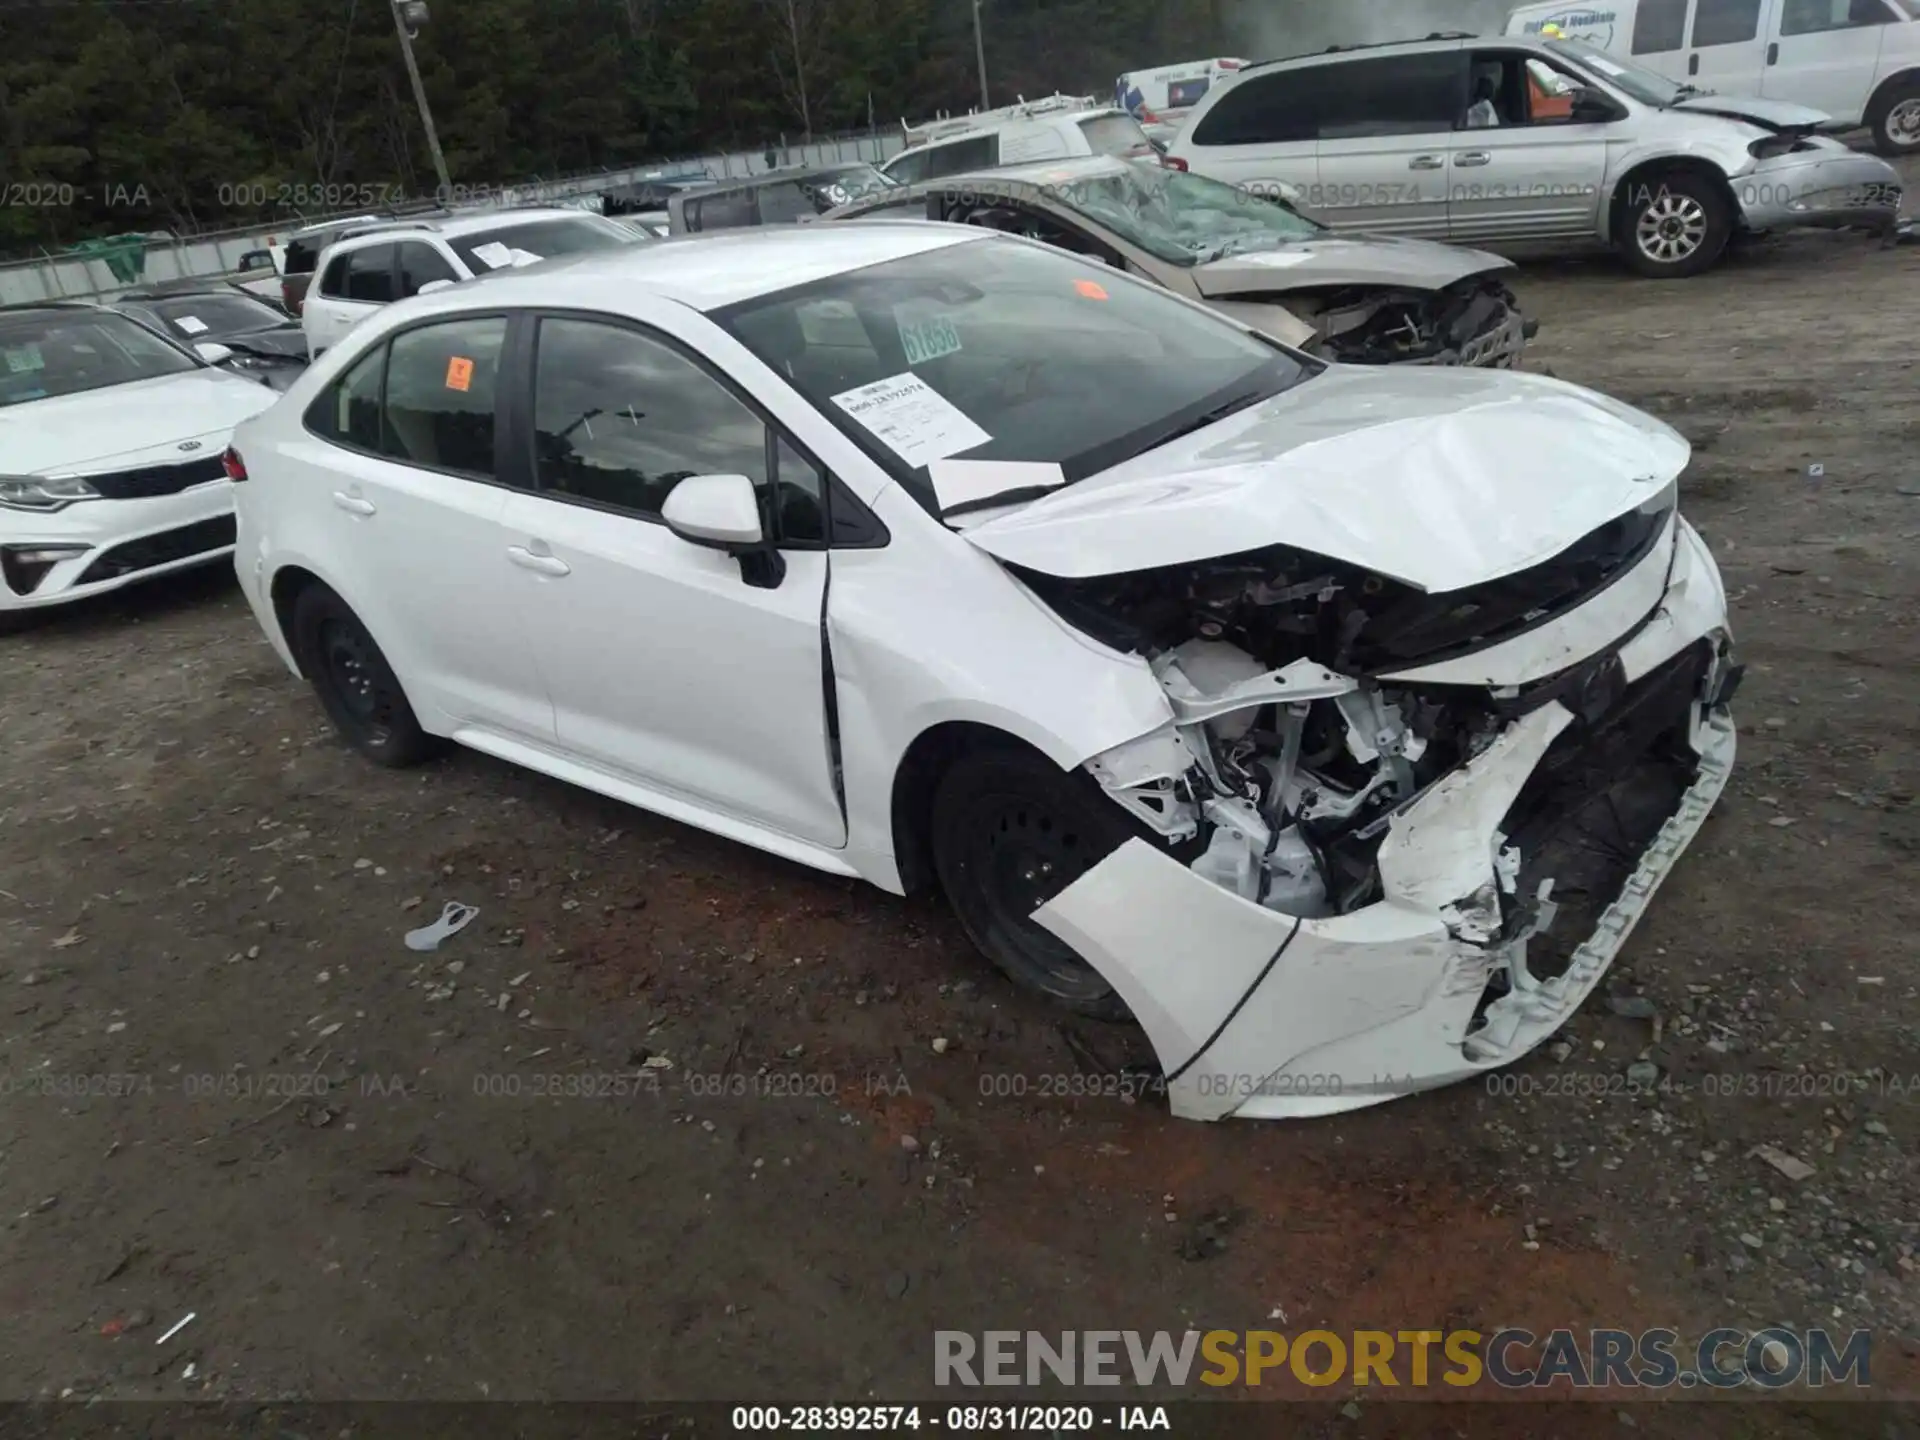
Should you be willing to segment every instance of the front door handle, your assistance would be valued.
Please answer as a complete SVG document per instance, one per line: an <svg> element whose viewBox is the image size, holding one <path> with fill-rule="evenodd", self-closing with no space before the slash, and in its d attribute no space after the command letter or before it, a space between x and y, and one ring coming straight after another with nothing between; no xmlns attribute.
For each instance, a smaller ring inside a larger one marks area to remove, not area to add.
<svg viewBox="0 0 1920 1440"><path fill-rule="evenodd" d="M1444 164L1444 156L1429 154L1413 157L1408 168L1415 170L1433 170L1442 168Z"/></svg>
<svg viewBox="0 0 1920 1440"><path fill-rule="evenodd" d="M1462 167L1471 167L1484 166L1490 163L1492 157L1490 152L1477 151L1459 154L1455 158L1455 164Z"/></svg>
<svg viewBox="0 0 1920 1440"><path fill-rule="evenodd" d="M1699 55L1696 53L1690 55L1688 70L1689 75L1697 75L1699 71Z"/></svg>
<svg viewBox="0 0 1920 1440"><path fill-rule="evenodd" d="M1766 64L1770 66L1778 64L1779 48L1778 42L1769 42L1766 54Z"/></svg>
<svg viewBox="0 0 1920 1440"><path fill-rule="evenodd" d="M352 514L363 516L370 516L376 513L376 506L371 502L358 495L335 490L332 495L333 503L340 509Z"/></svg>
<svg viewBox="0 0 1920 1440"><path fill-rule="evenodd" d="M556 577L570 574L570 566L558 557L548 553L538 553L523 546L509 546L507 552L509 558L515 565L538 573Z"/></svg>

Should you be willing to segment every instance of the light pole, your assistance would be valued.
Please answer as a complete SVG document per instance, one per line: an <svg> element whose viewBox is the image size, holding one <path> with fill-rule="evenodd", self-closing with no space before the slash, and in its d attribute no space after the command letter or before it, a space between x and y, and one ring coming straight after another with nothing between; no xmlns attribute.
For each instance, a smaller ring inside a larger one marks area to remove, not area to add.
<svg viewBox="0 0 1920 1440"><path fill-rule="evenodd" d="M428 20L428 11L424 0L390 0L406 67L425 131L438 180L441 203L450 203L453 194L451 182L412 47L412 40L417 28Z"/></svg>
<svg viewBox="0 0 1920 1440"><path fill-rule="evenodd" d="M972 0L972 9L981 95L980 104L983 111L991 109L988 86L981 15L981 0Z"/></svg>

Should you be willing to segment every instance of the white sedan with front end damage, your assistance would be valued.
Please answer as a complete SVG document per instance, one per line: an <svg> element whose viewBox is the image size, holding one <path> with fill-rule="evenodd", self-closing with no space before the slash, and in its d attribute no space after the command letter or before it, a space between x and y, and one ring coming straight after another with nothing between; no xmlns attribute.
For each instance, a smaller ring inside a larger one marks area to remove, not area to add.
<svg viewBox="0 0 1920 1440"><path fill-rule="evenodd" d="M31 614L173 571L226 559L234 540L231 489L221 458L234 424L271 406L276 392L212 363L228 354L225 346L210 346L204 356L119 312L79 301L0 307L0 630L20 624Z"/></svg>
<svg viewBox="0 0 1920 1440"><path fill-rule="evenodd" d="M961 226L882 223L756 229L582 257L399 303L359 326L235 439L239 578L270 640L363 754L406 765L448 738L810 865L900 892L937 881L978 947L1012 978L1084 1014L1138 1021L1157 1052L1177 1115L1311 1115L1374 1102L1511 1062L1553 1032L1592 990L1724 785L1733 756L1731 636L1715 562L1676 506L1688 445L1660 421L1567 383L1495 370L1334 366L1152 285L1041 244Z"/></svg>

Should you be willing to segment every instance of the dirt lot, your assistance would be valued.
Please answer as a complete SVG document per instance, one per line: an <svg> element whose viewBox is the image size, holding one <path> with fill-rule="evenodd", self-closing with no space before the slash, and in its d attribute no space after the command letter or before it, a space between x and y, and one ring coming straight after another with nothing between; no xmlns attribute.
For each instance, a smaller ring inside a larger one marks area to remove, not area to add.
<svg viewBox="0 0 1920 1440"><path fill-rule="evenodd" d="M930 1397L934 1329L1674 1326L1872 1327L1875 1390L1919 1397L1920 964L1916 537L1920 526L1920 249L1819 235L1768 245L1693 283L1653 285L1596 262L1529 269L1520 288L1544 326L1531 363L1635 402L1683 427L1697 447L1685 501L1722 561L1749 667L1736 782L1610 977L1555 1047L1508 1074L1325 1123L1203 1126L1169 1120L1163 1105L1037 1094L1129 1038L1029 1004L975 957L938 904L896 901L465 752L416 773L379 772L342 749L307 690L281 671L224 573L129 592L0 645L0 1398L831 1399ZM400 941L450 898L480 906L477 922L431 957ZM1742 1411L1753 1432L1880 1431L1883 1418ZM1616 1078L1642 1058L1661 1067L1660 1094L1621 1094ZM1764 1143L1815 1167L1795 1182L1748 1153ZM1640 1430L1697 1432L1673 1410L1638 1412ZM59 1076L115 1079L75 1096Z"/></svg>

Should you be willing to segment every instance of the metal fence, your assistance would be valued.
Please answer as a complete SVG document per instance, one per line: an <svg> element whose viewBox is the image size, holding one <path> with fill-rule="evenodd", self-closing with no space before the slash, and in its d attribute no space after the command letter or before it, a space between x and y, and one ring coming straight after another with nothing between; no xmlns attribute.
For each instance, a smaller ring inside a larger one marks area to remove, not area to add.
<svg viewBox="0 0 1920 1440"><path fill-rule="evenodd" d="M880 163L903 148L899 133L874 132L826 138L804 144L763 146L758 152L724 152L548 179L537 177L501 184L455 186L463 194L485 194L498 204L562 204L647 179L703 173L720 180L766 172L768 150L774 152L778 167L857 161ZM318 212L275 226L264 225L149 241L139 284L221 275L236 270L242 256L307 225L332 217ZM109 299L128 288L102 259L63 254L0 263L0 304L67 298Z"/></svg>

